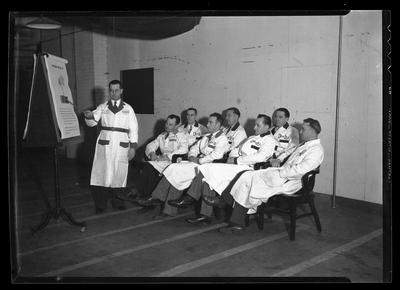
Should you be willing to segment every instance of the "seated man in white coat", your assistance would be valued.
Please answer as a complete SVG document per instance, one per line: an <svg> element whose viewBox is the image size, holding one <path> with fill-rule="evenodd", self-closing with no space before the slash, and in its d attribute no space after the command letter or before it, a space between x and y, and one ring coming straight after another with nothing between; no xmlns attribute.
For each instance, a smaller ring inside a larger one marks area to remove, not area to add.
<svg viewBox="0 0 400 290"><path fill-rule="evenodd" d="M181 131L185 133L187 137L188 141L188 148L190 149L192 145L196 143L199 140L207 133L208 133L208 129L203 125L201 124L196 120L197 116L197 110L194 108L190 108L186 110L186 114L187 122L178 127L178 131Z"/></svg>
<svg viewBox="0 0 400 290"><path fill-rule="evenodd" d="M158 219L176 215L178 211L178 208L170 206L167 202L169 200L179 198L182 194L183 190L189 187L197 173L197 167L201 164L210 163L217 159L221 159L229 147L228 140L221 129L223 121L222 115L218 113L214 113L209 116L207 127L210 133L206 134L195 146L192 146L188 154L189 161L172 164L163 172L164 176L159 183L149 198L139 199L136 201L144 206L156 205L164 202L163 211L152 219Z"/></svg>
<svg viewBox="0 0 400 290"><path fill-rule="evenodd" d="M235 177L238 173L248 170L252 170L255 164L260 162L264 162L269 159L273 155L275 147L278 143L269 130L271 125L271 117L260 113L255 121L255 135L248 137L239 147L232 150L226 163L221 163L203 164L198 167L199 172L189 188L187 195L176 200L170 200L168 203L173 206L180 207L191 205L203 195L215 196L217 192L220 196L223 191ZM186 219L187 222L194 224L199 223L210 224L213 207L208 205L203 201L201 205L200 215L193 218Z"/></svg>
<svg viewBox="0 0 400 290"><path fill-rule="evenodd" d="M227 136L230 146L228 150L228 153L232 150L239 147L239 146L247 137L247 135L245 129L240 125L239 121L240 115L240 111L235 107L231 107L226 110L226 118L227 125L223 130L224 134Z"/></svg>
<svg viewBox="0 0 400 290"><path fill-rule="evenodd" d="M303 142L296 149L290 156L283 166L279 167L270 167L264 170L252 171L247 171L243 173L233 186L230 191L226 190L220 195L214 197L206 196L201 197L208 204L214 206L223 206L226 204L233 206L233 211L231 216L229 225L218 230L225 234L242 234L245 230L245 218L247 213L254 213L259 205L263 202L267 202L271 196L282 193L287 194L292 194L298 191L302 186L301 178L306 173L317 168L322 163L324 156L324 150L317 135L321 132L321 127L318 121L311 118L307 118L302 125L300 135Z"/></svg>
<svg viewBox="0 0 400 290"><path fill-rule="evenodd" d="M270 162L272 167L280 167L284 162L287 157L295 150L299 143L299 135L298 130L294 127L290 126L288 122L289 121L290 113L286 108L277 108L273 114L274 126L270 129L272 134L279 143L279 145L276 149L276 152Z"/></svg>
<svg viewBox="0 0 400 290"><path fill-rule="evenodd" d="M135 202L137 197L149 197L159 182L161 173L172 163L171 161L173 154L186 154L188 151L188 145L187 136L182 132L178 132L177 128L178 128L180 121L179 116L173 114L168 116L165 125L165 131L162 133L154 140L147 145L145 150L145 154L151 161L146 162L144 167L140 173L139 180L136 188L132 188L128 194L121 194L117 195L118 198L127 201ZM151 208L146 208L139 210L139 214L145 212ZM156 150L160 150L161 154L157 155Z"/></svg>

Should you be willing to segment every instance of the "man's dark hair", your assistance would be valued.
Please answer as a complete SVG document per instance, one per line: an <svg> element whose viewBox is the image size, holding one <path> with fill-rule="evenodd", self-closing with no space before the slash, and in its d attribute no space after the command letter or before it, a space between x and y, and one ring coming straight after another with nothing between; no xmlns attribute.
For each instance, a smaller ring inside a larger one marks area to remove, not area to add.
<svg viewBox="0 0 400 290"><path fill-rule="evenodd" d="M307 118L302 121L310 124L310 127L312 127L318 135L321 131L321 127L319 121L312 118Z"/></svg>
<svg viewBox="0 0 400 290"><path fill-rule="evenodd" d="M223 123L224 121L224 120L221 114L217 113L212 113L211 115L210 113L210 117L216 117L218 123L220 123L221 127Z"/></svg>
<svg viewBox="0 0 400 290"><path fill-rule="evenodd" d="M263 118L263 122L264 124L269 126L270 128L272 123L272 122L270 117L264 114L260 114L256 117L259 118Z"/></svg>
<svg viewBox="0 0 400 290"><path fill-rule="evenodd" d="M290 116L290 115L289 111L285 108L279 108L274 111L279 111L283 112L286 118L289 118Z"/></svg>
<svg viewBox="0 0 400 290"><path fill-rule="evenodd" d="M175 119L176 120L176 124L179 124L180 122L180 117L176 115L172 114L168 116L167 119Z"/></svg>
<svg viewBox="0 0 400 290"><path fill-rule="evenodd" d="M239 109L238 109L235 107L231 107L225 110L227 111L232 110L234 114L235 114L239 117L240 117L240 113Z"/></svg>
<svg viewBox="0 0 400 290"><path fill-rule="evenodd" d="M194 111L197 116L197 109L196 109L192 107L190 108L188 108L187 111L191 111L190 110Z"/></svg>
<svg viewBox="0 0 400 290"><path fill-rule="evenodd" d="M109 89L111 85L114 85L119 84L120 89L123 89L122 83L118 80L112 80L109 84Z"/></svg>

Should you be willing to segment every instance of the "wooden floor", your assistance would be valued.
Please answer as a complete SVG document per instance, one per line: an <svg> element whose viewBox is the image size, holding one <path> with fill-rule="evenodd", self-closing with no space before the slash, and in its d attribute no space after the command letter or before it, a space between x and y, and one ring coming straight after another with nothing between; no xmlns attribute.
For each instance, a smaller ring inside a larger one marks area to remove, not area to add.
<svg viewBox="0 0 400 290"><path fill-rule="evenodd" d="M332 208L330 195L316 193L316 205L322 224L322 233L318 232L311 216L298 221L295 241L290 241L288 234L288 220L286 216L274 215L271 220L265 219L264 231L259 231L252 217L245 234L238 236L226 236L218 232L218 228L225 225L223 216L219 221L214 216L211 225L193 225L185 222L185 218L195 215L192 207L181 210L176 217L155 221L151 217L159 212L159 208L142 214L136 212L141 208L126 202L127 211L114 210L110 205L104 213L96 215L92 195L96 188L89 186L91 164L78 163L59 154L58 161L61 198L61 206L66 208L76 220L88 222L84 233L79 227L71 225L64 216L57 224L54 219L34 236L28 230L39 223L48 211L55 206L54 191L54 171L51 150L26 149L19 156L17 167L18 185L15 198L15 251L17 263L13 269L19 282L94 282L101 283L159 281L183 282L204 281L230 282L239 281L336 281L345 278L353 282L383 282L383 250L382 205L336 197L336 207ZM129 185L133 185L138 177L141 168L132 164L129 175ZM304 205L299 211L309 210Z"/></svg>

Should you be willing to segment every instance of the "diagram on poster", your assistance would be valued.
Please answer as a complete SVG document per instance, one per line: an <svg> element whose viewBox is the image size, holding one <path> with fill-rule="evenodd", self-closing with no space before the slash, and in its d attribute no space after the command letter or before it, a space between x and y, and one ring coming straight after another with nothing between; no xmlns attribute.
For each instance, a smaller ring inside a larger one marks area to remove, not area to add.
<svg viewBox="0 0 400 290"><path fill-rule="evenodd" d="M78 119L74 111L72 94L68 84L68 76L66 66L68 61L48 53L48 57L45 57L45 61L54 108L58 126L60 130L62 139L78 136L80 136L79 124ZM69 99L69 103L62 101L65 99Z"/></svg>

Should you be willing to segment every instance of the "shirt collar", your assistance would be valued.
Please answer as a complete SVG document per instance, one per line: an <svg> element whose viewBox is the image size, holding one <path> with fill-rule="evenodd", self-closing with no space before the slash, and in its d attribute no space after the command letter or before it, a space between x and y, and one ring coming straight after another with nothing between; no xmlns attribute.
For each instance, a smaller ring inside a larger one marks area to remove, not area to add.
<svg viewBox="0 0 400 290"><path fill-rule="evenodd" d="M239 127L240 123L238 121L232 128L231 126L231 130L234 131Z"/></svg>
<svg viewBox="0 0 400 290"><path fill-rule="evenodd" d="M319 138L317 139L313 139L315 140L308 141L304 143L304 146L308 146L308 147L318 144L320 144L320 140Z"/></svg>
<svg viewBox="0 0 400 290"><path fill-rule="evenodd" d="M240 124L238 121L234 126L226 127L227 131L226 130L226 134L230 132L231 131L235 131L240 125Z"/></svg>
<svg viewBox="0 0 400 290"><path fill-rule="evenodd" d="M166 139L171 136L175 136L177 135L173 132L175 131L170 132L164 131L166 132L162 133L165 139Z"/></svg>
<svg viewBox="0 0 400 290"><path fill-rule="evenodd" d="M265 132L267 133L260 134L260 137L263 137L271 134L271 132L269 131Z"/></svg>
<svg viewBox="0 0 400 290"><path fill-rule="evenodd" d="M197 127L199 126L198 122L196 121L195 120L194 126ZM187 121L184 126L185 129L187 126L189 126L189 124Z"/></svg>
<svg viewBox="0 0 400 290"><path fill-rule="evenodd" d="M288 123L284 123L286 124L278 128L276 125L270 130L272 131L276 132L275 133L282 128L286 129L290 126L289 125Z"/></svg>
<svg viewBox="0 0 400 290"><path fill-rule="evenodd" d="M107 105L112 106L114 106L114 102L116 102L114 100L110 99L107 104ZM117 107L119 107L121 103L121 99L120 99L116 101L117 103Z"/></svg>
<svg viewBox="0 0 400 290"><path fill-rule="evenodd" d="M219 130L213 133L208 133L211 135L208 135L210 138L214 136L216 138L217 138L223 134L223 129Z"/></svg>

